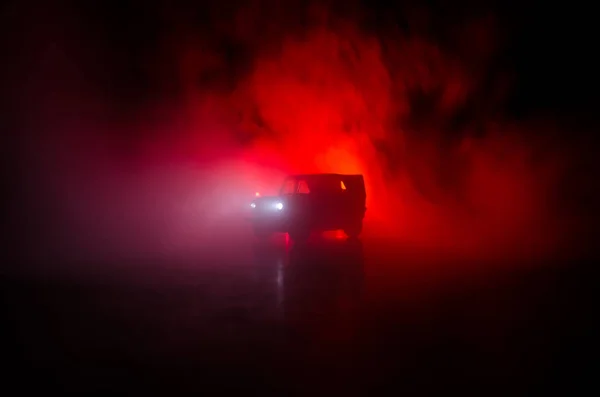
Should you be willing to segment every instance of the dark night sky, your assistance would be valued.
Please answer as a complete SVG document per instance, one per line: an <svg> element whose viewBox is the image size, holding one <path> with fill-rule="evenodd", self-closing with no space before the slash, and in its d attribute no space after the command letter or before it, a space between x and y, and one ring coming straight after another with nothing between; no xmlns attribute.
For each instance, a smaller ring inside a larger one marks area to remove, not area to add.
<svg viewBox="0 0 600 397"><path fill-rule="evenodd" d="M282 32L302 32L309 21L310 9L305 1L276 2L262 1L269 7L254 8L241 1L215 2L174 2L133 0L114 3L55 2L51 5L41 2L5 4L5 40L7 59L3 66L10 114L22 116L12 121L18 129L29 112L29 102L23 93L36 59L36 43L45 41L35 37L51 32L65 42L75 56L75 71L77 88L86 96L95 96L111 104L113 117L127 119L131 113L151 102L178 97L176 61L171 35L187 32L203 39L207 49L225 60L219 68L198 76L199 84L212 89L226 89L248 70L256 51ZM598 85L593 13L572 4L529 2L525 5L511 2L494 2L483 5L477 1L456 1L405 2L364 1L358 6L350 6L348 2L329 1L330 9L359 21L361 27L384 39L392 36L395 31L424 36L469 62L472 38L477 39L477 32L463 44L452 34L466 22L489 14L496 22L494 33L498 40L485 82L460 117L470 119L478 110L478 98L490 97L494 84L509 75L511 86L502 108L502 118L550 117L575 122L581 127L595 120L595 101ZM231 33L235 12L241 3L258 16L258 22L246 28L246 33Z"/></svg>
<svg viewBox="0 0 600 397"><path fill-rule="evenodd" d="M448 32L468 18L491 13L498 21L502 44L496 56L498 69L504 68L514 72L515 83L509 106L519 115L537 111L582 114L593 112L592 106L597 85L597 64L594 41L596 25L591 12L572 3L526 2L522 4L507 2L483 5L476 1L431 1L414 3L421 5L427 3L432 24L422 30L438 43L443 43ZM155 4L135 2L121 2L118 8L94 5L85 11L98 27L104 45L111 48L116 55L131 61L121 64L119 72L133 84L137 79L144 79L134 65L151 51L154 44L173 27L158 16L162 7ZM219 5L207 4L181 6L197 29L213 39L215 46L228 55L231 71L236 69L236 63L243 63L249 49L232 37L224 34L218 21L227 20L235 7L234 2ZM392 5L388 2L365 2L364 27L375 29L379 35L384 35L395 25L414 31L418 7L407 5ZM290 20L289 27L303 23L301 13L290 11L303 8L289 1L284 17ZM348 13L348 2L333 7L341 14ZM148 82L138 81L139 86L148 86Z"/></svg>
<svg viewBox="0 0 600 397"><path fill-rule="evenodd" d="M496 68L512 71L515 80L508 106L517 115L526 115L532 112L556 112L582 115L586 113L593 114L592 105L597 86L594 34L596 30L592 12L572 3L532 2L500 2L484 5L476 1L451 2L447 1L411 2L421 6L417 7L407 2L390 6L390 2L368 1L361 5L364 27L376 30L379 35L384 35L395 26L411 31L420 30L442 44L451 30L469 17L491 13L497 20L502 38L502 47L496 54ZM117 3L104 3L56 2L52 6L33 3L28 12L47 24L48 15L60 23L60 19L75 21L89 33L84 37L71 37L90 71L87 75L97 79L109 94L126 104L147 97L155 84L144 74L154 50L167 35L183 27L178 25L183 20L196 32L201 32L212 41L212 46L227 56L230 73L239 73L253 49L234 36L227 34L225 27L239 2L194 2L124 1ZM281 2L285 5L274 11L272 6L267 12L276 15L275 19L290 21L280 25L290 29L299 28L305 22L302 10L305 2ZM35 20L32 26L19 26L23 19L13 17L24 7L17 8L5 5L9 38L12 30L32 30L41 23ZM17 55L17 59L7 65L9 75L22 63L28 61L27 50L9 42L9 55ZM419 24L418 10L423 8L422 4L427 4L431 22L427 28ZM349 6L347 2L330 2L340 14L351 13L356 7ZM495 71L489 70L492 80Z"/></svg>

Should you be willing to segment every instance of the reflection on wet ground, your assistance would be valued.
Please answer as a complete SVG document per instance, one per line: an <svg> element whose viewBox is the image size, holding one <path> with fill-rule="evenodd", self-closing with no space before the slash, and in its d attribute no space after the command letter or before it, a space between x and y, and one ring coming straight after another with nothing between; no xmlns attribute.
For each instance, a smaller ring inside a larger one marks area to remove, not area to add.
<svg viewBox="0 0 600 397"><path fill-rule="evenodd" d="M415 256L393 243L326 238L295 247L284 239L261 244L231 245L173 260L159 260L134 264L88 264L88 272L77 277L4 277L2 302L6 320L3 335L6 378L15 380L22 390L33 384L17 381L22 375L47 385L48 390L154 392L207 392L211 390L300 394L373 395L392 390L412 394L438 394L458 387L488 395L568 386L571 392L587 384L562 382L587 379L586 343L593 338L592 280L584 266L541 264L517 264L489 267L485 263L465 265L425 253Z"/></svg>

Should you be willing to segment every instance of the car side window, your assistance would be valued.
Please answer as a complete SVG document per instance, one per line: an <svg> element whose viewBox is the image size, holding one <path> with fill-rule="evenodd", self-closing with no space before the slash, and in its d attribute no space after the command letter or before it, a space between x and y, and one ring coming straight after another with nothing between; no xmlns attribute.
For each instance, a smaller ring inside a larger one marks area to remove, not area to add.
<svg viewBox="0 0 600 397"><path fill-rule="evenodd" d="M302 180L301 179L298 183L298 193L301 194L309 194L310 192L310 190L306 181Z"/></svg>
<svg viewBox="0 0 600 397"><path fill-rule="evenodd" d="M281 192L281 194L288 195L294 194L296 190L296 184L294 180L287 180L282 187Z"/></svg>

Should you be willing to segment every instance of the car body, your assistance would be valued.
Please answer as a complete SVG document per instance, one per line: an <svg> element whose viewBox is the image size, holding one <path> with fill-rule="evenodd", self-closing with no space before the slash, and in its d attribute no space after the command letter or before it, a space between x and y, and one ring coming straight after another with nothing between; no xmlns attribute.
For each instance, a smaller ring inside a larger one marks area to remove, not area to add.
<svg viewBox="0 0 600 397"><path fill-rule="evenodd" d="M277 196L257 197L251 204L251 220L255 234L259 237L264 237L276 232L287 232L293 240L305 240L312 231L343 230L349 237L354 238L358 237L362 230L363 219L366 211L366 192L363 175L350 175L327 173L329 174L302 174L289 176L285 179Z"/></svg>

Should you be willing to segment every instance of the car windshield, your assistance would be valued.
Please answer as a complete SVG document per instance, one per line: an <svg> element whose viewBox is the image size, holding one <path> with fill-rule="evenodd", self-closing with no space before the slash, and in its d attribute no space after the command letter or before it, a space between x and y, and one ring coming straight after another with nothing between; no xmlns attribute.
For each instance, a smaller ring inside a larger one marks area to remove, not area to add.
<svg viewBox="0 0 600 397"><path fill-rule="evenodd" d="M318 178L311 181L311 189L318 193L325 194L336 194L344 190L345 190L345 184L343 188L341 186L341 180L334 178Z"/></svg>
<svg viewBox="0 0 600 397"><path fill-rule="evenodd" d="M284 181L280 190L280 195L308 194L312 192L319 194L337 194L346 190L346 185L340 179L334 178L321 178L303 179L289 178Z"/></svg>
<svg viewBox="0 0 600 397"><path fill-rule="evenodd" d="M280 190L280 195L290 195L295 193L296 191L296 181L293 179L286 179L283 184Z"/></svg>

